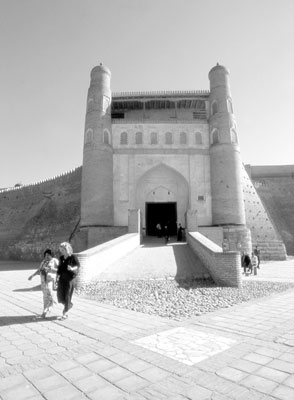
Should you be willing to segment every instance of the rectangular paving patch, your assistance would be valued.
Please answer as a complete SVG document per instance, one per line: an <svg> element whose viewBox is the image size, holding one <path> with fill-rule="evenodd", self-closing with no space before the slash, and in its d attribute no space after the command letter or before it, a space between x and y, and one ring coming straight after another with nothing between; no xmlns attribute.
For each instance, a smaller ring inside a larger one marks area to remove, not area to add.
<svg viewBox="0 0 294 400"><path fill-rule="evenodd" d="M235 340L214 334L202 332L182 327L178 327L132 341L131 343L138 345L150 350L164 355L178 361L191 366L216 354L228 349L232 346L237 343Z"/></svg>

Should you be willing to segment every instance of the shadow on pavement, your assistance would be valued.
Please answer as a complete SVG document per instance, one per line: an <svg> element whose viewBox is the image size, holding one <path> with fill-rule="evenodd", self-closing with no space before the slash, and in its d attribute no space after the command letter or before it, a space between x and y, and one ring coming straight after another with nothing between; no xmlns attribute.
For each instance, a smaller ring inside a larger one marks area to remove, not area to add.
<svg viewBox="0 0 294 400"><path fill-rule="evenodd" d="M186 241L177 241L177 236L171 236L169 241L167 243L164 237L149 236L145 236L141 245L141 247L149 248L160 247L164 247L168 249L172 249L176 266L176 272L174 279L178 284L181 287L188 290L191 288L212 286L213 288L215 285L208 271L205 267L202 262L195 254L188 245ZM158 267L160 270L160 263L164 262L164 260L158 259ZM164 257L164 253L162 253Z"/></svg>
<svg viewBox="0 0 294 400"><path fill-rule="evenodd" d="M143 238L143 242L141 244L142 247L164 247L168 245L180 244L181 243L187 243L184 241L177 241L177 237L172 235L167 243L166 240L164 236L160 237L152 236L146 236Z"/></svg>
<svg viewBox="0 0 294 400"><path fill-rule="evenodd" d="M16 261L15 261L0 261L0 271L6 271L25 270L32 270L37 269L40 264L39 262Z"/></svg>
<svg viewBox="0 0 294 400"><path fill-rule="evenodd" d="M166 246L166 242L164 237L159 237L161 238L154 236L147 236L143 238L143 242L141 244L142 247L159 247Z"/></svg>
<svg viewBox="0 0 294 400"><path fill-rule="evenodd" d="M41 285L37 285L37 286L26 288L14 289L13 292L24 292L37 291L41 291Z"/></svg>
<svg viewBox="0 0 294 400"><path fill-rule="evenodd" d="M8 316L0 317L0 327L2 326L6 326L20 324L34 323L41 322L49 322L57 320L57 316L55 316L43 318L39 316L35 315L26 315L22 316Z"/></svg>

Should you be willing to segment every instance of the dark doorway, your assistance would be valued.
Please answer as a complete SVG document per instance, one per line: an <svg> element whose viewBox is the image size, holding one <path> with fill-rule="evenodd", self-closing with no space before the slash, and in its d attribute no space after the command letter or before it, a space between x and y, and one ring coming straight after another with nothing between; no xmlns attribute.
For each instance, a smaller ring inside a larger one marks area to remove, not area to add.
<svg viewBox="0 0 294 400"><path fill-rule="evenodd" d="M152 236L158 235L157 234L156 226L159 222L163 228L168 222L170 229L170 235L176 235L177 231L177 211L176 202L170 202L168 203L146 203L146 234Z"/></svg>

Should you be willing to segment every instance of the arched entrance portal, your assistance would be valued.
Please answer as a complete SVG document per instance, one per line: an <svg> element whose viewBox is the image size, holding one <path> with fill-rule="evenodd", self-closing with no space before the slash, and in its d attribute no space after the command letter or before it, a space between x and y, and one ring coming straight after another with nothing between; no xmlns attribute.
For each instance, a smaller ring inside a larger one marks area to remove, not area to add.
<svg viewBox="0 0 294 400"><path fill-rule="evenodd" d="M157 235L156 226L158 222L163 226L169 222L170 230L172 235L176 233L177 222L185 226L185 213L188 209L189 199L188 183L184 177L174 169L164 164L160 164L146 172L139 180L136 187L136 205L142 212L142 224L147 235Z"/></svg>
<svg viewBox="0 0 294 400"><path fill-rule="evenodd" d="M146 235L154 236L158 234L156 227L159 222L163 230L166 225L170 226L169 227L169 231L170 235L175 235L177 232L177 202L171 202L167 203L146 203Z"/></svg>

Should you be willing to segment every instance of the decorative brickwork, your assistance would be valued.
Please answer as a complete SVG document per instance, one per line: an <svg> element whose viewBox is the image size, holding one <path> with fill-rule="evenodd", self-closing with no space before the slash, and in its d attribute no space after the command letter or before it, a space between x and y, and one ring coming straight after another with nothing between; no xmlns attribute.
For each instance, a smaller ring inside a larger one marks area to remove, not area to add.
<svg viewBox="0 0 294 400"><path fill-rule="evenodd" d="M168 97L172 96L173 97L177 96L182 97L199 95L203 95L208 96L210 91L206 90L189 90L187 91L156 91L134 92L113 92L112 95L113 98L122 98L124 99L129 97L131 99L139 97L157 97L161 96Z"/></svg>

